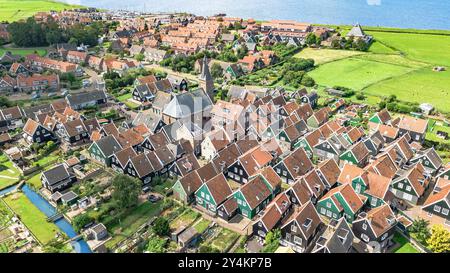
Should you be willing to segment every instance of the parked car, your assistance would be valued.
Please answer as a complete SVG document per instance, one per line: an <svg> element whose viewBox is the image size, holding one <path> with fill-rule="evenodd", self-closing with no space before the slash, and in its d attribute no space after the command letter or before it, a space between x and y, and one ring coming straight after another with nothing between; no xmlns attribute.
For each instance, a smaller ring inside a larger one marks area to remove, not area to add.
<svg viewBox="0 0 450 273"><path fill-rule="evenodd" d="M162 198L153 194L151 194L147 197L148 201L152 202L150 203L155 203L161 199Z"/></svg>

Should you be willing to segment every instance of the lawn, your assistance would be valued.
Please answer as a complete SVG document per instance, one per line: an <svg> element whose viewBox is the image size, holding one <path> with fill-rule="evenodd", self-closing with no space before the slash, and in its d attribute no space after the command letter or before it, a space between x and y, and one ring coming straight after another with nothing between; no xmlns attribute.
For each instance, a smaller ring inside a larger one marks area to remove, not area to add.
<svg viewBox="0 0 450 273"><path fill-rule="evenodd" d="M20 176L20 172L13 164L5 155L0 155L0 189L2 189L12 185L18 182Z"/></svg>
<svg viewBox="0 0 450 273"><path fill-rule="evenodd" d="M117 101L118 99L120 102L124 102L131 98L132 98L132 93L128 93L117 97Z"/></svg>
<svg viewBox="0 0 450 273"><path fill-rule="evenodd" d="M308 59L313 59L316 65L338 60L357 55L366 54L366 53L360 51L344 50L324 49L304 48L301 52L297 53L294 57Z"/></svg>
<svg viewBox="0 0 450 273"><path fill-rule="evenodd" d="M190 209L187 209L187 210L172 221L170 222L170 226L171 230L176 230L182 226L184 226L186 227L192 224L200 215L200 214Z"/></svg>
<svg viewBox="0 0 450 273"><path fill-rule="evenodd" d="M0 230L2 230L7 225L10 220L12 216L12 213L2 200L0 200ZM3 236L0 236L0 240L2 237Z"/></svg>
<svg viewBox="0 0 450 273"><path fill-rule="evenodd" d="M226 251L235 241L239 236L240 235L228 229L224 228L222 228L219 234L214 238L210 241L210 243L211 247L215 248L221 251L222 252Z"/></svg>
<svg viewBox="0 0 450 273"><path fill-rule="evenodd" d="M367 33L374 36L375 39L386 46L396 49L406 55L406 57L432 64L436 64L450 66L450 36L442 35L420 34L386 32L368 31Z"/></svg>
<svg viewBox="0 0 450 273"><path fill-rule="evenodd" d="M387 96L393 94L400 100L419 103L427 102L432 104L439 110L446 112L450 112L450 105L447 100L450 96L450 71L438 72L434 72L428 67L419 69L379 83L371 86L364 90L367 94L382 96Z"/></svg>
<svg viewBox="0 0 450 273"><path fill-rule="evenodd" d="M0 21L15 21L26 18L32 16L37 12L42 11L48 11L53 10L60 11L66 9L74 8L80 6L71 5L55 1L47 0L0 0Z"/></svg>
<svg viewBox="0 0 450 273"><path fill-rule="evenodd" d="M21 220L31 231L37 238L40 242L44 244L48 243L51 239L55 238L55 236L59 231L57 227L54 223L47 222L47 218L44 213L43 213L31 203L31 201L22 193L15 193L4 198L5 201L18 216Z"/></svg>
<svg viewBox="0 0 450 273"><path fill-rule="evenodd" d="M211 223L211 221L202 218L193 225L193 228L200 234L202 234L208 227Z"/></svg>
<svg viewBox="0 0 450 273"><path fill-rule="evenodd" d="M46 156L45 156L34 162L33 163L34 165L43 166L47 166L47 164L55 163L59 160L60 156L59 157L58 151L56 152L54 152Z"/></svg>
<svg viewBox="0 0 450 273"><path fill-rule="evenodd" d="M47 50L43 48L10 48L0 47L0 56L2 56L6 51L10 51L12 54L17 55L25 56L36 53L41 56L45 56L47 54Z"/></svg>
<svg viewBox="0 0 450 273"><path fill-rule="evenodd" d="M392 251L394 253L421 253L410 243L409 243L408 239L403 236L397 232L394 235L393 241L397 243L401 245Z"/></svg>
<svg viewBox="0 0 450 273"><path fill-rule="evenodd" d="M332 87L333 86L343 86L357 90L361 90L366 87L373 85L381 81L398 76L403 75L413 70L413 68L403 66L365 59L355 58L353 57L328 63L320 66L308 74L320 85Z"/></svg>
<svg viewBox="0 0 450 273"><path fill-rule="evenodd" d="M426 134L426 139L432 141L440 143L445 143L450 144L450 139L446 139L446 140L443 139L438 137L437 134L438 131L446 132L450 137L450 126L446 126L442 121L438 121L432 120L430 119L428 124L429 124L428 130Z"/></svg>
<svg viewBox="0 0 450 273"><path fill-rule="evenodd" d="M115 246L117 243L136 232L139 227L147 221L153 217L159 215L160 209L161 201L156 203L145 202L141 204L134 208L130 211L122 213L119 215L115 214L108 217L102 221L108 229L111 234L112 234L113 238L107 242L107 246L111 248Z"/></svg>

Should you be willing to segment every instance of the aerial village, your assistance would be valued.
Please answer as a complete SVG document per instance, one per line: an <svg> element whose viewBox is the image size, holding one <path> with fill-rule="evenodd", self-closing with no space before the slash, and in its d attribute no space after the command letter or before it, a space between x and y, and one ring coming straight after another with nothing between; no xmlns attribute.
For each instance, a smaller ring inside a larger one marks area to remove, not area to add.
<svg viewBox="0 0 450 273"><path fill-rule="evenodd" d="M357 24L344 38L334 29L286 20L258 22L253 19L230 18L223 15L204 17L186 14L144 14L129 12L105 12L92 9L35 14L35 22L56 22L61 29L98 22L110 22L95 46L73 42L55 44L43 55L37 52L24 57L5 52L0 58L0 93L14 104L0 109L0 252L84 252L214 252L381 253L392 252L404 245L417 252L430 252L420 235L420 227L438 225L450 230L450 167L426 141L429 109L413 113L400 113L347 100L344 90L329 88L327 96L319 95L307 75L288 71L302 72L315 65L308 60L289 58L316 39L316 47L339 47L351 38L357 50L371 43L372 38ZM72 232L60 232L60 220L72 226ZM8 40L7 24L0 25L0 36ZM274 75L259 75L258 70L272 67ZM36 200L47 203L47 211L34 207ZM274 77L287 85L273 85ZM131 204L127 196L137 196Z"/></svg>

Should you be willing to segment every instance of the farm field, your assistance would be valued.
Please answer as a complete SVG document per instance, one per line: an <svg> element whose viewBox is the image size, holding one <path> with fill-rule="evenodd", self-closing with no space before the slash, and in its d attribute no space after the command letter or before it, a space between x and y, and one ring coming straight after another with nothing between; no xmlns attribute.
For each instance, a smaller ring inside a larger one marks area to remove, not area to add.
<svg viewBox="0 0 450 273"><path fill-rule="evenodd" d="M385 45L395 49L403 54L408 58L425 62L437 65L450 65L450 54L447 53L450 51L450 36L446 35L415 34L409 33L378 32L374 31L367 31L367 34L373 35L376 40Z"/></svg>
<svg viewBox="0 0 450 273"><path fill-rule="evenodd" d="M440 72L434 72L429 68L424 68L379 83L371 86L364 90L365 93L373 95L384 96L395 94L399 100L421 103L425 102L430 103L436 107L436 108L446 112L450 112L450 105L448 101L450 97L450 71Z"/></svg>
<svg viewBox="0 0 450 273"><path fill-rule="evenodd" d="M48 11L53 10L60 11L66 9L75 8L81 6L74 5L70 5L65 3L49 0L0 0L0 21L8 21L10 22L15 21L29 17L40 11Z"/></svg>
<svg viewBox="0 0 450 273"><path fill-rule="evenodd" d="M446 31L436 36L435 32L415 34L411 33L387 31L376 31L372 28L368 33L374 36L375 41L367 53L352 54L345 50L313 49L308 48L299 53L297 57L317 59L318 67L308 74L313 77L320 88L338 86L344 86L364 93L369 98L368 103L379 101L373 98L396 95L399 100L418 103L426 102L433 104L439 111L450 112L450 106L447 102L450 95L450 73L448 69L443 72L435 72L431 70L435 66L450 66L450 37Z"/></svg>
<svg viewBox="0 0 450 273"><path fill-rule="evenodd" d="M361 90L364 88L379 82L393 77L402 75L412 71L413 68L375 61L361 59L354 57L344 59L332 62L323 65L310 72L309 74L319 85L332 87L333 86L343 86L357 90Z"/></svg>
<svg viewBox="0 0 450 273"><path fill-rule="evenodd" d="M16 193L8 196L3 199L20 218L21 220L31 231L38 239L41 243L45 244L55 237L58 232L57 226L53 223L47 222L46 217L38 208L34 206L28 198L22 193Z"/></svg>
<svg viewBox="0 0 450 273"><path fill-rule="evenodd" d="M346 50L323 49L306 48L301 51L302 52L297 53L294 57L300 58L309 59L309 58L314 60L316 65L322 64L357 55L366 54L366 53L358 51Z"/></svg>

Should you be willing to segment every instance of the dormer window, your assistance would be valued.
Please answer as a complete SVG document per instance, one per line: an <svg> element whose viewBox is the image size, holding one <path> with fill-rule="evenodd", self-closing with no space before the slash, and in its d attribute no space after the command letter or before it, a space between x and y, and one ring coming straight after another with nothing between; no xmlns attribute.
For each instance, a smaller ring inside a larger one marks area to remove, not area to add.
<svg viewBox="0 0 450 273"><path fill-rule="evenodd" d="M305 229L309 229L310 225L311 227L312 220L309 218L307 218L303 224L303 226Z"/></svg>

